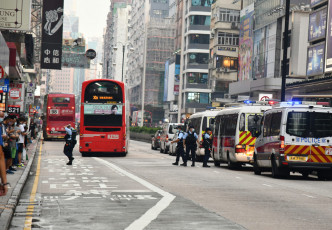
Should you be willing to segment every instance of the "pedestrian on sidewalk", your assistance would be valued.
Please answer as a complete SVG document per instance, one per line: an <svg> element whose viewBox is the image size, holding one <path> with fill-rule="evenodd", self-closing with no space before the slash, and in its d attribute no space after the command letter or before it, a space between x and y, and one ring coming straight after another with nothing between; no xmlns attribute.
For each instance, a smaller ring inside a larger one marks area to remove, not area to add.
<svg viewBox="0 0 332 230"><path fill-rule="evenodd" d="M11 134L9 133L10 129L11 124L12 126L13 121L11 116L6 116L8 117L5 117L3 122L2 125L2 131L6 136L2 139L4 140L3 147L4 154L6 161L6 173L9 174L14 174L14 171L9 168L12 166L12 155L10 145L9 146L10 140L10 136Z"/></svg>
<svg viewBox="0 0 332 230"><path fill-rule="evenodd" d="M188 161L190 152L191 152L192 163L191 167L193 167L195 166L196 152L197 147L197 143L199 144L198 136L195 131L194 126L189 126L189 129L187 133L185 133L184 138L184 144L186 147L186 158Z"/></svg>
<svg viewBox="0 0 332 230"><path fill-rule="evenodd" d="M207 164L209 157L210 159L210 154L212 146L212 132L210 128L206 128L205 132L203 136L203 142L202 144L205 150L205 153L203 163L203 167L211 167Z"/></svg>
<svg viewBox="0 0 332 230"><path fill-rule="evenodd" d="M8 190L8 184L7 180L6 171L5 158L3 148L3 138L7 137L5 136L7 135L3 134L3 130L4 129L0 128L0 176L1 180L0 189L0 196L4 196L7 194ZM2 128L2 123L4 119L4 113L0 111L0 122Z"/></svg>
<svg viewBox="0 0 332 230"><path fill-rule="evenodd" d="M66 136L65 134L65 139L64 154L68 157L69 161L68 161L67 165L72 165L72 162L74 159L72 155L72 131L71 126L69 123L66 127L65 125Z"/></svg>
<svg viewBox="0 0 332 230"><path fill-rule="evenodd" d="M24 127L24 124L26 120L23 117L19 119L19 138L17 142L18 143L18 147L17 151L18 155L18 163L19 163L18 167L24 167L24 164L22 162L22 154L24 146L24 138L27 134Z"/></svg>
<svg viewBox="0 0 332 230"><path fill-rule="evenodd" d="M9 126L8 125L8 130L7 132L9 136L9 147L11 152L12 162L11 160L11 165L9 168L10 170L15 172L16 170L14 165L19 165L17 153L17 147L16 143L19 137L19 132L18 134L19 128L17 127L16 118L17 117L13 117L13 124Z"/></svg>
<svg viewBox="0 0 332 230"><path fill-rule="evenodd" d="M173 163L173 165L178 165L180 157L181 155L183 162L184 163L180 165L183 166L187 166L187 160L184 151L184 145L183 141L184 133L182 130L182 126L178 126L178 139L170 143L177 143L176 154L177 154L176 158L176 162Z"/></svg>

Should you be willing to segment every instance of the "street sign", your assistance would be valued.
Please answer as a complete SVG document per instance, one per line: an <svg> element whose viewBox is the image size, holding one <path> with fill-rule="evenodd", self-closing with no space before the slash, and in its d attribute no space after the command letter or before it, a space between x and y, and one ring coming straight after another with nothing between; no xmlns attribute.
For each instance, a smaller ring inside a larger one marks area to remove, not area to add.
<svg viewBox="0 0 332 230"><path fill-rule="evenodd" d="M88 49L86 52L86 57L90 59L91 60L95 58L96 56L96 51L92 49Z"/></svg>
<svg viewBox="0 0 332 230"><path fill-rule="evenodd" d="M39 110L40 108L40 106L36 106L36 110Z"/></svg>
<svg viewBox="0 0 332 230"><path fill-rule="evenodd" d="M9 79L2 79L4 78L0 79L0 90L2 90L4 92L8 92L9 88Z"/></svg>
<svg viewBox="0 0 332 230"><path fill-rule="evenodd" d="M27 93L26 100L26 104L34 104L34 94L32 93Z"/></svg>
<svg viewBox="0 0 332 230"><path fill-rule="evenodd" d="M20 98L21 95L19 94L21 94L19 89L15 88L11 89L10 89L9 93L9 97L12 99L16 100Z"/></svg>
<svg viewBox="0 0 332 230"><path fill-rule="evenodd" d="M18 105L8 105L8 113L11 114L20 114L20 106Z"/></svg>
<svg viewBox="0 0 332 230"><path fill-rule="evenodd" d="M35 83L29 83L27 86L27 93L33 93L35 89Z"/></svg>

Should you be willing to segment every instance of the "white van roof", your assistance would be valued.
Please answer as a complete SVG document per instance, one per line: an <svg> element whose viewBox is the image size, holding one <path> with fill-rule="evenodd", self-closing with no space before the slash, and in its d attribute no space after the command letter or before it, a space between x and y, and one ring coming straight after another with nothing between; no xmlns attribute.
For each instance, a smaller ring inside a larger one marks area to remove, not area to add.
<svg viewBox="0 0 332 230"><path fill-rule="evenodd" d="M221 111L219 110L206 110L208 111L199 112L191 115L189 119L193 118L206 117L214 117Z"/></svg>
<svg viewBox="0 0 332 230"><path fill-rule="evenodd" d="M248 113L262 113L266 111L267 110L271 109L273 107L266 105L262 106L258 106L256 105L254 106L245 106L233 108L227 108L223 110L219 111L217 115L230 114Z"/></svg>

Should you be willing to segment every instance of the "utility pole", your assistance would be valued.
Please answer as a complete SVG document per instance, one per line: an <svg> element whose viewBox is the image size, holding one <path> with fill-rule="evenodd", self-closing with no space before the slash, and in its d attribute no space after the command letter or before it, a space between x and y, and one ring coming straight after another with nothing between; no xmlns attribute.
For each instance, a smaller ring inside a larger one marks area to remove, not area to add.
<svg viewBox="0 0 332 230"><path fill-rule="evenodd" d="M123 55L122 62L122 82L124 82L124 65L125 51L125 45L123 45L123 52L122 50Z"/></svg>
<svg viewBox="0 0 332 230"><path fill-rule="evenodd" d="M287 54L289 38L288 36L289 24L289 18L290 4L290 0L286 0L285 15L284 35L283 42L284 45L283 50L283 59L282 66L283 64L282 75L281 94L281 101L285 101L286 87L286 79L287 75L288 75L286 66L287 64Z"/></svg>
<svg viewBox="0 0 332 230"><path fill-rule="evenodd" d="M145 24L144 41L144 54L143 69L142 84L141 82L142 88L142 96L141 101L142 99L141 112L141 122L140 126L143 127L144 121L145 97L145 90L146 72L146 68L147 44L147 23Z"/></svg>

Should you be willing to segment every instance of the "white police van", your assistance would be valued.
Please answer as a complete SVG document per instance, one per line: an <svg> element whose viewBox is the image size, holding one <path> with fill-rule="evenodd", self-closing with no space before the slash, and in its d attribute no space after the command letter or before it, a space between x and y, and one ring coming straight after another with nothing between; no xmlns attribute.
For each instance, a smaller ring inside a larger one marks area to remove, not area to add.
<svg viewBox="0 0 332 230"><path fill-rule="evenodd" d="M272 176L276 178L288 176L290 172L299 172L306 177L315 170L320 179L330 179L332 176L332 108L320 106L310 103L282 102L279 106L265 112L262 120L261 127L252 133L253 136L257 137L255 145L254 162L254 171L258 176L263 171L272 171Z"/></svg>

